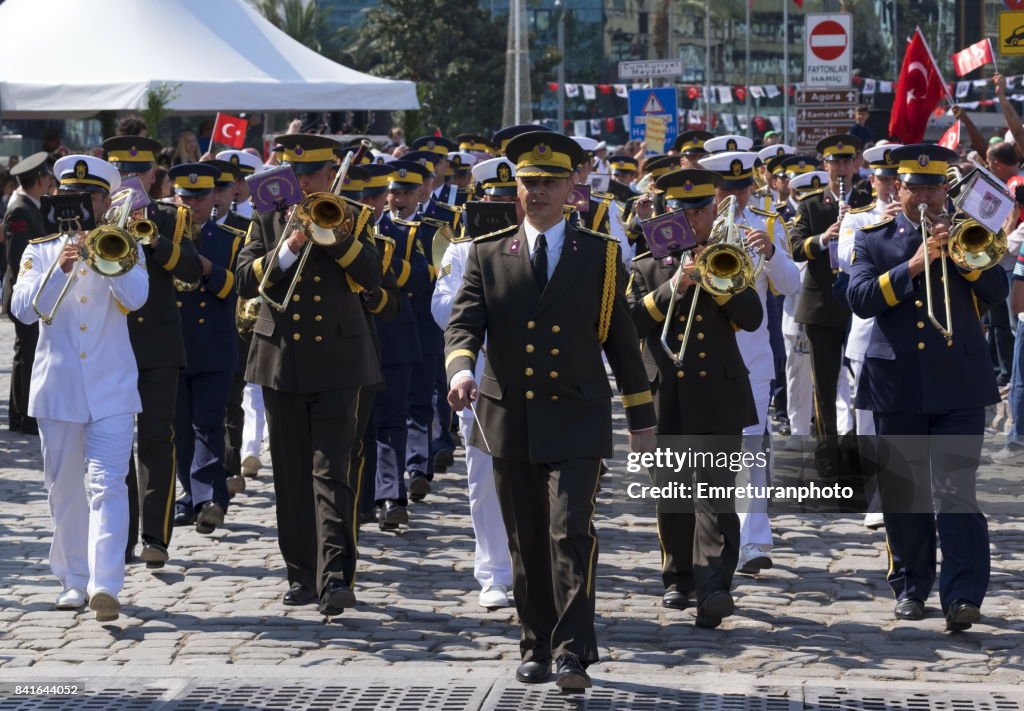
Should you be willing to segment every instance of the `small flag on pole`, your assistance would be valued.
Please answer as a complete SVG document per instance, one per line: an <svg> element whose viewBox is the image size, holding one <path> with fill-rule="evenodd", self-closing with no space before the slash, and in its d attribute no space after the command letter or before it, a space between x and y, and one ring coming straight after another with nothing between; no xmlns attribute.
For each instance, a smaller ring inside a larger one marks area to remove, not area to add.
<svg viewBox="0 0 1024 711"><path fill-rule="evenodd" d="M226 145L233 148L239 149L244 146L248 121L245 119L224 114L217 113L212 136L212 141Z"/></svg>
<svg viewBox="0 0 1024 711"><path fill-rule="evenodd" d="M994 63L994 55L990 39L986 38L956 53L951 56L957 76L963 76L989 63Z"/></svg>
<svg viewBox="0 0 1024 711"><path fill-rule="evenodd" d="M938 141L938 145L942 146L951 150L957 150L960 143L960 121L956 120L946 131Z"/></svg>

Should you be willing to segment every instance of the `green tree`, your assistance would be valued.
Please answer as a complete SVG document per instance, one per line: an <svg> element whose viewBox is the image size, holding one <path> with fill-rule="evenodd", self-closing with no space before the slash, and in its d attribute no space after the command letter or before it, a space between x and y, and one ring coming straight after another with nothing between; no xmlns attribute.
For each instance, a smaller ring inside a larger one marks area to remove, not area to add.
<svg viewBox="0 0 1024 711"><path fill-rule="evenodd" d="M341 50L339 31L331 24L329 13L315 0L258 0L257 8L262 15L279 29L307 47L336 61Z"/></svg>
<svg viewBox="0 0 1024 711"><path fill-rule="evenodd" d="M505 26L491 21L489 14L481 9L477 0L437 0L428 3L421 0L382 0L380 6L368 11L358 42L368 45L350 52L375 57L378 61L368 70L374 75L416 81L422 108L418 117L424 128L440 127L447 135L496 129L500 122L503 94Z"/></svg>

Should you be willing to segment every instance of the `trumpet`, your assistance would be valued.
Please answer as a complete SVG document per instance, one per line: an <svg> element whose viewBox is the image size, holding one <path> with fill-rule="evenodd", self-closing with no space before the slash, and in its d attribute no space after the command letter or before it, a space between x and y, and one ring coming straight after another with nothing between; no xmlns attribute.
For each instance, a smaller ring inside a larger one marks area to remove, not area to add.
<svg viewBox="0 0 1024 711"><path fill-rule="evenodd" d="M922 202L919 206L919 213L922 235L922 240L925 247L925 256L924 278L927 306L927 316L933 325L948 342L952 340L953 330L948 281L948 270L946 262L947 250L943 246L939 256L943 289L945 317L944 325L936 316L933 299L933 291L930 262L927 257L927 242L934 226L927 216L927 205ZM940 217L946 217L944 210Z"/></svg>
<svg viewBox="0 0 1024 711"><path fill-rule="evenodd" d="M37 292L32 301L33 310L46 325L52 324L57 310L76 279L75 267L82 261L98 275L112 277L120 276L131 270L138 262L136 239L128 229L131 207L130 192L114 212L108 214L107 219L88 233L81 246L79 258L69 273L53 307L46 314L39 308L39 297L54 274L62 259L64 251L76 236L69 225L65 227L65 234L58 255L48 269Z"/></svg>
<svg viewBox="0 0 1024 711"><path fill-rule="evenodd" d="M313 245L325 247L334 246L347 238L355 224L355 215L340 194L342 186L352 164L373 146L368 140L363 140L358 150L347 154L329 192L319 192L308 195L302 202L295 206L282 232L282 239L286 239L299 226L309 239L304 247L294 274L282 301L278 302L269 295L269 278L277 252L276 248L268 261L258 291L263 300L278 311L284 312L291 300Z"/></svg>
<svg viewBox="0 0 1024 711"><path fill-rule="evenodd" d="M707 246L696 259L697 285L691 302L686 324L678 352L674 352L668 341L669 332L674 319L677 292L673 285L670 296L670 301L661 336L661 343L665 351L676 365L681 365L688 343L701 290L706 291L713 296L731 296L752 285L756 279L755 267L743 242L743 235L751 228L735 224L738 202L735 196L729 195L719 206L717 216L713 224Z"/></svg>

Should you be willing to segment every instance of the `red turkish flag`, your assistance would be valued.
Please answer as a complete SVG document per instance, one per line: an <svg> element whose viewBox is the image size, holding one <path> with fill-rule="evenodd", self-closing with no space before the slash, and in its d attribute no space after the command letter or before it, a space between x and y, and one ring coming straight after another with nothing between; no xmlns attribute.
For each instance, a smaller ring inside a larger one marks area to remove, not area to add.
<svg viewBox="0 0 1024 711"><path fill-rule="evenodd" d="M1005 4L1008 10L1024 10L1024 0L1004 0L1004 4Z"/></svg>
<svg viewBox="0 0 1024 711"><path fill-rule="evenodd" d="M956 120L938 141L938 145L956 151L960 143L960 121Z"/></svg>
<svg viewBox="0 0 1024 711"><path fill-rule="evenodd" d="M735 86L734 89L734 93L737 100L741 102L745 101L747 92L746 88L742 86Z"/></svg>
<svg viewBox="0 0 1024 711"><path fill-rule="evenodd" d="M248 122L246 119L219 113L217 114L212 134L212 141L216 143L220 143L233 148L240 149L244 146Z"/></svg>
<svg viewBox="0 0 1024 711"><path fill-rule="evenodd" d="M695 86L689 86L687 89L687 95L690 100L696 100L700 95L700 90Z"/></svg>
<svg viewBox="0 0 1024 711"><path fill-rule="evenodd" d="M916 29L913 37L908 45L894 92L894 98L889 126L889 134L905 144L922 143L929 116L936 105L946 95L946 86L929 48L920 30Z"/></svg>
<svg viewBox="0 0 1024 711"><path fill-rule="evenodd" d="M957 76L963 76L988 63L994 62L991 40L987 38L951 55L953 63Z"/></svg>

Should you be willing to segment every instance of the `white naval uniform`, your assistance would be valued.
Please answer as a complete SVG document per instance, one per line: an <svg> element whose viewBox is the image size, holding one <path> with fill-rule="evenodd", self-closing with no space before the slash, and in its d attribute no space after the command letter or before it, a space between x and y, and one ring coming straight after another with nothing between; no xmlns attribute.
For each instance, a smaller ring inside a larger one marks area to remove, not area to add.
<svg viewBox="0 0 1024 711"><path fill-rule="evenodd" d="M769 215L759 209L755 210L747 206L739 217L738 222L768 233L775 248L773 258L764 262L764 267L756 280L755 287L765 315L759 327L753 332L737 331L736 339L749 374L750 383L759 422L744 429L744 452L763 452L771 391L771 383L775 376L774 359L768 330L766 301L769 290L788 296L798 293L801 286L801 274L791 257L783 217L773 213ZM770 545L772 541L771 527L767 514L767 498L747 501L747 511L739 513L741 528L741 547L750 544ZM767 486L766 467L754 465L748 469L751 484L755 486Z"/></svg>
<svg viewBox="0 0 1024 711"><path fill-rule="evenodd" d="M492 585L512 586L512 573L507 534L504 525L493 473L491 455L469 444L473 425L472 409L466 408L458 413L461 433L466 452L471 520L475 536L475 553L474 576L483 590ZM473 240L450 243L442 259L431 301L431 313L441 329L447 328L455 298L462 284L464 266ZM477 360L474 378L479 383L482 376L486 355L482 352Z"/></svg>
<svg viewBox="0 0 1024 711"><path fill-rule="evenodd" d="M92 596L100 589L116 596L124 585L124 554L128 532L128 492L126 481L134 427L134 415L141 411L137 365L129 337L126 314L142 307L148 296L148 276L143 253L139 249L139 264L122 277L101 277L80 262L73 268L73 283L50 325L41 323L32 375L28 413L38 419L43 459L44 476L54 531L50 554L50 566L65 588L82 587ZM12 314L26 324L40 321L31 304L38 292L41 312L49 313L68 277L59 267L43 289L43 275L60 256L64 239L54 238L27 245L12 300Z"/></svg>
<svg viewBox="0 0 1024 711"><path fill-rule="evenodd" d="M635 245L629 241L626 231L621 219L622 209L611 193L595 193L594 197L608 202L607 216L609 223L609 234L619 241L621 258L628 272L631 267L631 261L635 252Z"/></svg>
<svg viewBox="0 0 1024 711"><path fill-rule="evenodd" d="M251 456L259 459L261 454L265 430L265 410L261 386L247 382L243 390L242 406L243 412L243 428L241 446L241 457L242 461Z"/></svg>
<svg viewBox="0 0 1024 711"><path fill-rule="evenodd" d="M850 272L854 247L856 230L878 223L883 219L886 205L877 199L869 208L851 211L846 214L840 226L838 246L838 260L841 268L846 274ZM850 361L853 374L853 393L855 394L864 363L866 350L874 323L874 318L863 319L854 313L847 339L845 355ZM874 435L876 431L871 411L854 409L857 435Z"/></svg>

